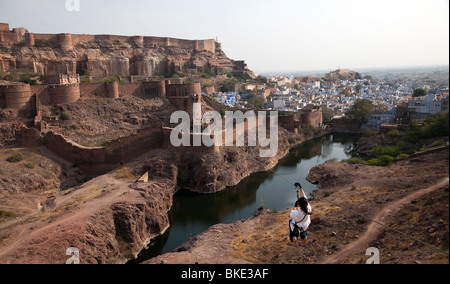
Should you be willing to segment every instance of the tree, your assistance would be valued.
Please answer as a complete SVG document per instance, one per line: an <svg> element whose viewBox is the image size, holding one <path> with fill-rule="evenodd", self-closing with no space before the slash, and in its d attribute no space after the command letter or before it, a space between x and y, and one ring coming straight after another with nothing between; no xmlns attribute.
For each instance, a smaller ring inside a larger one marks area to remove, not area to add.
<svg viewBox="0 0 450 284"><path fill-rule="evenodd" d="M372 113L375 108L375 107L372 102L368 99L358 99L352 107L348 113L349 116L353 116L353 118L361 122L362 123L366 123L368 119L368 118Z"/></svg>
<svg viewBox="0 0 450 284"><path fill-rule="evenodd" d="M413 97L423 97L427 95L427 91L425 89L421 88L418 88L414 90Z"/></svg>
<svg viewBox="0 0 450 284"><path fill-rule="evenodd" d="M323 107L323 123L325 124L329 124L331 123L334 116L334 114L333 110L330 109L326 107Z"/></svg>
<svg viewBox="0 0 450 284"><path fill-rule="evenodd" d="M229 81L225 81L221 83L221 87L220 88L221 92L222 92L226 93L231 91L232 90L232 86L233 82Z"/></svg>
<svg viewBox="0 0 450 284"><path fill-rule="evenodd" d="M30 84L31 86L32 80L31 82L31 77L28 75L22 75L20 81L26 84Z"/></svg>
<svg viewBox="0 0 450 284"><path fill-rule="evenodd" d="M263 98L259 97L254 94L250 94L247 100L249 108L250 107L252 107L258 109L262 109L264 108L264 104L265 102Z"/></svg>

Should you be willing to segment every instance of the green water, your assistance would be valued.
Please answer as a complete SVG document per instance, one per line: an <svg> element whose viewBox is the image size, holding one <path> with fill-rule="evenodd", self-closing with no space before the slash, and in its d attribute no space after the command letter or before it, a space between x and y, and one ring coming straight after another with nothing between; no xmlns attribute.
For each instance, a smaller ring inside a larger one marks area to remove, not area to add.
<svg viewBox="0 0 450 284"><path fill-rule="evenodd" d="M139 263L164 253L170 252L187 241L191 237L203 232L213 225L221 223L227 224L251 217L259 207L263 205L272 210L283 210L293 207L296 199L296 190L285 179L294 182L300 182L308 195L318 187L305 180L311 168L333 158L339 161L352 157L344 149L355 144L357 138L350 136L341 136L331 135L309 141L292 151L288 156L279 162L278 166L274 169L277 174L272 172L258 173L247 178L237 185L223 192L207 195L200 195L182 191L177 193L174 197L174 203L169 215L171 226L167 232L153 241L148 249L142 251L137 260L131 263Z"/></svg>

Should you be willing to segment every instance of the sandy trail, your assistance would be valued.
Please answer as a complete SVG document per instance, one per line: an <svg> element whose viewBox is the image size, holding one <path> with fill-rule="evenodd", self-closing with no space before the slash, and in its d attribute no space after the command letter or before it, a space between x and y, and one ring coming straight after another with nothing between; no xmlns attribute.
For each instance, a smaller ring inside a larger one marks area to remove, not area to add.
<svg viewBox="0 0 450 284"><path fill-rule="evenodd" d="M365 233L359 238L355 241L349 244L337 253L330 256L320 263L323 264L336 264L345 263L346 258L351 254L359 250L364 250L368 248L370 243L376 240L377 236L384 228L384 227L376 223L372 222L369 226ZM407 196L400 200L393 202L389 204L380 211L374 218L375 221L382 223L389 217L400 211L402 206L412 202L412 201L432 192L448 184L449 182L449 178L445 178L440 182L429 187L415 192Z"/></svg>
<svg viewBox="0 0 450 284"><path fill-rule="evenodd" d="M45 222L45 218L29 222L30 219L41 214L40 211L25 217L24 221L18 221L18 223L24 223L17 226L12 234L15 240L6 245L0 246L0 259L9 253L21 247L21 245L42 235L48 234L53 229L61 225L73 223L83 220L91 216L102 207L110 205L116 201L124 194L133 190L128 187L129 183L119 181L107 174L88 182L78 190L66 196L59 196L55 201L56 205L54 211L80 196L85 197L84 204L79 205L74 212L64 214L51 223ZM103 196L97 196L104 189L110 190ZM99 184L104 186L98 187Z"/></svg>

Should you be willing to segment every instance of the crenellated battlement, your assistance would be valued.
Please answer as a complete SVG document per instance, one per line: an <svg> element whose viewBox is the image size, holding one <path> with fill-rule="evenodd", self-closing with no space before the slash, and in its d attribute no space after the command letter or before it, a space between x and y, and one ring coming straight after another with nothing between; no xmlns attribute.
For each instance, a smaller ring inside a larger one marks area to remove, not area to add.
<svg viewBox="0 0 450 284"><path fill-rule="evenodd" d="M131 36L107 35L89 35L65 33L61 34L41 34L29 33L23 28L15 28L11 31L8 23L0 23L0 31L2 34L0 38L0 43L16 44L26 40L31 46L34 46L36 40L41 40L50 41L59 46L64 51L71 51L77 44L90 42L96 40L101 40L125 42L132 42L139 45L144 45L146 44L164 47L177 47L187 49L204 50L215 53L217 48L221 50L221 44L216 42L214 39L198 40L189 40L165 37L152 37L139 35Z"/></svg>

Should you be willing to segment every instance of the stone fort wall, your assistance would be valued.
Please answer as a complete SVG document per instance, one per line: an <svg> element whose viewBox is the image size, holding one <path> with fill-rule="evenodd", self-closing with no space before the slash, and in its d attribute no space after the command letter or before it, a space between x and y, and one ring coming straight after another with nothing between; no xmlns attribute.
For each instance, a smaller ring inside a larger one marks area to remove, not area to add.
<svg viewBox="0 0 450 284"><path fill-rule="evenodd" d="M62 135L51 132L46 133L43 140L46 147L54 153L66 160L81 168L88 177L93 177L107 173L136 158L152 150L159 149L169 149L172 151L182 151L193 150L203 152L213 152L218 150L216 146L210 147L203 146L195 147L172 147L170 141L171 128L164 128L160 124L155 126L140 130L136 133L127 137L120 138L108 144L104 147L95 147L91 148L82 146L74 142L67 139ZM193 140L193 136L191 133L191 144Z"/></svg>
<svg viewBox="0 0 450 284"><path fill-rule="evenodd" d="M148 45L154 45L164 47L177 47L187 49L205 50L210 52L215 53L217 49L221 49L221 44L217 43L214 39L198 40L189 40L164 37L131 36L109 35L90 35L70 34L66 33L62 34L43 34L27 33L25 29L16 29L10 30L9 24L4 23L0 23L0 43L16 44L26 40L33 46L37 40L41 40L50 41L65 51L69 51L73 49L74 46L80 43L84 43L96 40L102 40L126 42L132 42L139 45L147 44Z"/></svg>
<svg viewBox="0 0 450 284"><path fill-rule="evenodd" d="M81 168L87 176L92 177L104 174L145 153L154 149L162 148L164 135L161 125L143 129L136 133L127 137L117 139L104 147L89 148L80 145L67 139L63 136L52 132L47 133L44 138L44 142L47 148L59 156Z"/></svg>
<svg viewBox="0 0 450 284"><path fill-rule="evenodd" d="M171 80L154 80L156 81L119 84L119 82L111 82L87 84L62 84L40 85L16 84L0 85L0 108L16 109L21 117L33 118L39 110L38 105L48 106L75 103L82 97L115 98L134 96L145 98L160 98L167 97L179 110L183 110L192 113L192 104L201 99L201 86L199 83L191 84L182 84L178 82L171 84Z"/></svg>
<svg viewBox="0 0 450 284"><path fill-rule="evenodd" d="M304 109L301 115L301 120L302 124L304 124L312 126L318 128L323 126L323 108L321 107L308 107Z"/></svg>

